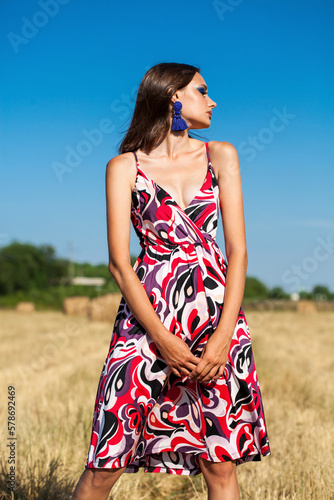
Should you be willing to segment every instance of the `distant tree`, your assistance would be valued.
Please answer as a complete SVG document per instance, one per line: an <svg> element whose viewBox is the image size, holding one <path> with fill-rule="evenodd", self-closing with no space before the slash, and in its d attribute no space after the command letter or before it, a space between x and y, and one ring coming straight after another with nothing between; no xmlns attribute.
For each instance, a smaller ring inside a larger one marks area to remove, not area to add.
<svg viewBox="0 0 334 500"><path fill-rule="evenodd" d="M9 245L0 249L0 294L6 294L13 293L19 290L23 291L27 291L35 288L39 289L54 285L58 283L60 277L66 273L67 266L66 261L62 260L56 259L54 247L47 245L42 245L39 247L29 244L14 242Z"/></svg>
<svg viewBox="0 0 334 500"><path fill-rule="evenodd" d="M268 289L265 284L264 285L261 281L254 277L246 277L244 299L257 300L264 299L268 298Z"/></svg>
<svg viewBox="0 0 334 500"><path fill-rule="evenodd" d="M288 294L280 287L275 287L268 291L268 297L272 299L282 299L289 298L289 294Z"/></svg>
<svg viewBox="0 0 334 500"><path fill-rule="evenodd" d="M312 294L313 294L315 299L318 300L329 300L332 298L332 294L328 288L328 287L321 285L317 285L313 287Z"/></svg>
<svg viewBox="0 0 334 500"><path fill-rule="evenodd" d="M310 292L306 292L308 291L301 290L299 293L299 298L302 300L310 300L314 298L313 294Z"/></svg>

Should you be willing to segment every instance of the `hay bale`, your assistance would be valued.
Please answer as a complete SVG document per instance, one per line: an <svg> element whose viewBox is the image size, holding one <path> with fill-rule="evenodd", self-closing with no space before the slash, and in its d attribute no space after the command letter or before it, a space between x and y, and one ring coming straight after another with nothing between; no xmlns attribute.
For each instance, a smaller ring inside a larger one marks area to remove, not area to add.
<svg viewBox="0 0 334 500"><path fill-rule="evenodd" d="M280 311L296 311L297 309L297 302L293 300L287 299L281 299L279 300L275 300L275 310Z"/></svg>
<svg viewBox="0 0 334 500"><path fill-rule="evenodd" d="M91 321L101 321L113 323L122 297L121 293L110 293L91 300L89 305L88 312L88 316Z"/></svg>
<svg viewBox="0 0 334 500"><path fill-rule="evenodd" d="M327 301L317 301L316 303L316 307L317 311L334 311L334 301L330 301L326 300Z"/></svg>
<svg viewBox="0 0 334 500"><path fill-rule="evenodd" d="M62 305L63 305L63 310L64 314L69 315L87 316L88 312L88 308L90 300L89 297L79 296L75 296L77 297L71 297L65 298Z"/></svg>
<svg viewBox="0 0 334 500"><path fill-rule="evenodd" d="M16 311L22 313L30 313L35 311L35 304L32 302L19 302L16 306Z"/></svg>
<svg viewBox="0 0 334 500"><path fill-rule="evenodd" d="M297 311L298 313L307 314L313 314L317 312L316 306L314 302L311 300L299 300L297 303Z"/></svg>
<svg viewBox="0 0 334 500"><path fill-rule="evenodd" d="M265 313L276 311L296 311L297 307L296 302L288 299L263 299L265 300L251 301L243 301L242 305L245 312L250 311L264 312Z"/></svg>

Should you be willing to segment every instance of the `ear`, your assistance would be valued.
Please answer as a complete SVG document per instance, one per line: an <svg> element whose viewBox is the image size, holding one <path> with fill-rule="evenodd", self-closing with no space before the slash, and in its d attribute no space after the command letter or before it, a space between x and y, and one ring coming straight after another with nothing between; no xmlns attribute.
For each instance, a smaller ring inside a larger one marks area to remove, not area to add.
<svg viewBox="0 0 334 500"><path fill-rule="evenodd" d="M171 98L170 104L172 108L174 107L174 103L178 100L178 96L177 93L174 93L172 97Z"/></svg>
<svg viewBox="0 0 334 500"><path fill-rule="evenodd" d="M172 107L174 103L177 99L178 101L178 96L177 91L171 96L171 103ZM173 87L171 86L169 86L167 90L168 93Z"/></svg>

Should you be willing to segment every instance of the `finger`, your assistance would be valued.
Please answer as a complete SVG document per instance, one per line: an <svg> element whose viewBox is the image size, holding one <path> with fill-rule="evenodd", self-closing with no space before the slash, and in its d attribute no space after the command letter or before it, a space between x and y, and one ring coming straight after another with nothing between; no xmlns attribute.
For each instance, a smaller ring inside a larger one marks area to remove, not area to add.
<svg viewBox="0 0 334 500"><path fill-rule="evenodd" d="M191 362L184 362L182 368L186 369L191 372L192 371L199 365L201 359L197 358L198 362L196 364Z"/></svg>
<svg viewBox="0 0 334 500"><path fill-rule="evenodd" d="M181 373L178 369L174 368L172 368L172 372L178 377L182 377Z"/></svg>
<svg viewBox="0 0 334 500"><path fill-rule="evenodd" d="M217 371L217 367L212 367L211 365L207 365L203 370L198 378L199 381L205 380L203 379L210 380L212 377L214 373L215 375Z"/></svg>
<svg viewBox="0 0 334 500"><path fill-rule="evenodd" d="M201 361L197 366L191 373L189 376L195 380L197 380L200 378L201 378L206 375L206 374L211 368L211 366L206 362L208 361L201 360Z"/></svg>
<svg viewBox="0 0 334 500"><path fill-rule="evenodd" d="M201 380L201 382L208 382L214 379L217 373L217 366L214 366ZM218 371L219 373L219 370Z"/></svg>
<svg viewBox="0 0 334 500"><path fill-rule="evenodd" d="M217 373L213 378L215 380L216 380L222 377L224 373L225 368L225 364L221 365Z"/></svg>
<svg viewBox="0 0 334 500"><path fill-rule="evenodd" d="M183 360L179 361L178 365L179 365L178 369L181 370L187 370L187 373L189 373L197 367L200 362L200 358L196 357L191 354L191 359L187 358Z"/></svg>
<svg viewBox="0 0 334 500"><path fill-rule="evenodd" d="M196 356L191 353L191 357L188 361L188 363L192 363L193 365L197 366L201 360L202 359Z"/></svg>
<svg viewBox="0 0 334 500"><path fill-rule="evenodd" d="M197 366L193 364L190 364L186 365L180 366L180 369L185 375L189 376L196 367Z"/></svg>
<svg viewBox="0 0 334 500"><path fill-rule="evenodd" d="M179 362L177 367L173 368L176 370L182 375L187 375L187 376L191 373L193 369L195 369L200 360L199 358L195 358L196 362L196 363L191 362L193 361L189 361Z"/></svg>
<svg viewBox="0 0 334 500"><path fill-rule="evenodd" d="M217 365L211 366L211 369L201 378L204 379L209 380L209 376L210 378L211 379L216 379L220 377L223 373L224 369L224 364L222 365L217 364Z"/></svg>
<svg viewBox="0 0 334 500"><path fill-rule="evenodd" d="M191 372L192 371L186 368L184 366L181 371L180 369L180 373L183 375L181 376L189 376Z"/></svg>
<svg viewBox="0 0 334 500"><path fill-rule="evenodd" d="M205 365L202 361L197 365L197 366L192 369L189 375L192 379L194 379L199 376L201 372Z"/></svg>
<svg viewBox="0 0 334 500"><path fill-rule="evenodd" d="M223 373L224 365L221 365L215 374L213 375L212 380L216 380L221 377Z"/></svg>

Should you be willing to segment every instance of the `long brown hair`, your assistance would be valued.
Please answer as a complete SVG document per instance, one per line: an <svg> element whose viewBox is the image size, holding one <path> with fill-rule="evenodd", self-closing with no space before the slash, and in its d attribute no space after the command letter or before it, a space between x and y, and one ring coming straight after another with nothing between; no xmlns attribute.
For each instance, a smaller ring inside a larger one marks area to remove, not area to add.
<svg viewBox="0 0 334 500"><path fill-rule="evenodd" d="M171 98L174 93L189 84L195 75L196 72L200 73L200 68L191 65L179 63L160 63L150 68L145 74L140 84L138 91L134 110L131 122L127 132L119 147L119 154L134 151L141 148L147 155L164 140L170 128L170 120L171 116L170 111Z"/></svg>

